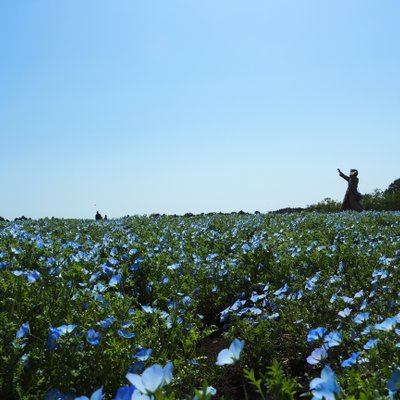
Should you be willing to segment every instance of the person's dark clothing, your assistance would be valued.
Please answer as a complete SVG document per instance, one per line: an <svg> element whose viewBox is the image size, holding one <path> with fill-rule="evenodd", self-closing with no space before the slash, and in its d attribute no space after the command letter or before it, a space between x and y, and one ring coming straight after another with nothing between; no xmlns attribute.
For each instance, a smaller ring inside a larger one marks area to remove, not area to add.
<svg viewBox="0 0 400 400"><path fill-rule="evenodd" d="M359 180L356 175L352 175L348 176L340 172L340 176L348 182L348 187L340 210L352 210L360 212L363 211L363 207L361 204L358 194L358 184Z"/></svg>
<svg viewBox="0 0 400 400"><path fill-rule="evenodd" d="M95 214L95 219L98 220L104 219L103 218L99 212L97 210L96 216Z"/></svg>

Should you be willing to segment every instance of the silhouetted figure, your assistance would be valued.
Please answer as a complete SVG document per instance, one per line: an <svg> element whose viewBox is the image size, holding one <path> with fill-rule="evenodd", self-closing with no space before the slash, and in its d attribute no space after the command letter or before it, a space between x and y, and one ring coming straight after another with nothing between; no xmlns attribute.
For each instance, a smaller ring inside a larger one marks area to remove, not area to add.
<svg viewBox="0 0 400 400"><path fill-rule="evenodd" d="M339 175L348 182L348 186L341 208L342 211L348 210L352 210L360 212L363 211L363 207L360 202L362 196L358 190L358 183L359 181L358 176L358 172L355 168L350 170L350 175L348 176L342 173L340 169L338 169Z"/></svg>
<svg viewBox="0 0 400 400"><path fill-rule="evenodd" d="M99 211L97 211L95 217L96 220L102 220L103 218L101 214L100 215Z"/></svg>
<svg viewBox="0 0 400 400"><path fill-rule="evenodd" d="M108 218L106 214L104 217L104 220L107 220Z"/></svg>

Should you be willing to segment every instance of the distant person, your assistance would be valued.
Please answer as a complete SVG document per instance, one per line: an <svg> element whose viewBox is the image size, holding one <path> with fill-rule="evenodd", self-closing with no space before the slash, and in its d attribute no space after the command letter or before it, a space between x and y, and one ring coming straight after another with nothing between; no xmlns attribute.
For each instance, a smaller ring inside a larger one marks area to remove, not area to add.
<svg viewBox="0 0 400 400"><path fill-rule="evenodd" d="M100 215L99 211L97 211L95 217L96 220L102 220L103 218L101 214Z"/></svg>
<svg viewBox="0 0 400 400"><path fill-rule="evenodd" d="M360 212L363 211L363 206L361 205L361 201L362 195L359 193L358 188L359 179L358 178L358 169L350 169L350 175L348 176L342 173L340 169L338 168L339 175L348 182L348 186L341 208L342 211L348 210L352 210Z"/></svg>
<svg viewBox="0 0 400 400"><path fill-rule="evenodd" d="M106 214L104 217L104 220L107 220L108 218Z"/></svg>

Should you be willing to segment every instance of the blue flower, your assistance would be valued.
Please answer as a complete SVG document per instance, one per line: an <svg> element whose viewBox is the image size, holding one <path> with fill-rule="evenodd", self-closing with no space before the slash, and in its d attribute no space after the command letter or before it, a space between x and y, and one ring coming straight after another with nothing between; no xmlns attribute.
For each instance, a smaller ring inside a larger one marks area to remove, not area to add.
<svg viewBox="0 0 400 400"><path fill-rule="evenodd" d="M350 314L352 310L350 308L346 307L346 308L339 312L338 315L343 318L344 318L350 315Z"/></svg>
<svg viewBox="0 0 400 400"><path fill-rule="evenodd" d="M368 350L374 348L377 344L379 340L380 339L371 339L362 347L366 350Z"/></svg>
<svg viewBox="0 0 400 400"><path fill-rule="evenodd" d="M73 325L71 324L69 325L62 325L57 328L50 327L50 333L47 340L47 346L49 350L54 351L58 349L59 340L61 336L65 334L70 333L75 329L77 325Z"/></svg>
<svg viewBox="0 0 400 400"><path fill-rule="evenodd" d="M115 320L115 318L111 317L107 317L107 318L98 322L98 326L99 325L103 328L108 328L112 325Z"/></svg>
<svg viewBox="0 0 400 400"><path fill-rule="evenodd" d="M124 329L119 329L118 331L117 329L117 334L122 337L128 339L129 339L133 338L135 335L136 334L132 332L128 332Z"/></svg>
<svg viewBox="0 0 400 400"><path fill-rule="evenodd" d="M191 306L193 302L193 300L190 296L186 296L182 299L182 303L186 306Z"/></svg>
<svg viewBox="0 0 400 400"><path fill-rule="evenodd" d="M118 275L115 275L110 279L109 284L110 287L113 287L119 284L122 280L122 275L120 274L116 274Z"/></svg>
<svg viewBox="0 0 400 400"><path fill-rule="evenodd" d="M392 400L397 392L400 387L400 369L398 368L396 368L393 372L391 378L388 380L387 384L387 388L389 392L389 396Z"/></svg>
<svg viewBox="0 0 400 400"><path fill-rule="evenodd" d="M69 325L62 325L57 328L56 328L60 333L61 335L65 334L70 333L78 326L76 325L71 324Z"/></svg>
<svg viewBox="0 0 400 400"><path fill-rule="evenodd" d="M90 399L86 396L80 396L75 398L75 400L101 400L103 397L104 396L102 388L100 388L94 392L93 393L90 398Z"/></svg>
<svg viewBox="0 0 400 400"><path fill-rule="evenodd" d="M345 368L350 366L356 363L358 358L361 353L360 351L358 352L356 352L352 353L351 357L350 357L342 362L341 365L341 366Z"/></svg>
<svg viewBox="0 0 400 400"><path fill-rule="evenodd" d="M325 348L321 347L323 348L318 348L312 351L311 355L307 357L307 362L312 365L316 365L320 363L323 360L327 358L328 354Z"/></svg>
<svg viewBox="0 0 400 400"><path fill-rule="evenodd" d="M175 270L179 268L180 268L180 264L178 263L177 263L167 266L167 269L170 270Z"/></svg>
<svg viewBox="0 0 400 400"><path fill-rule="evenodd" d="M47 340L47 346L49 350L54 351L58 349L59 340L60 336L60 332L55 328L50 328L50 333Z"/></svg>
<svg viewBox="0 0 400 400"><path fill-rule="evenodd" d="M143 258L137 258L134 262L130 268L131 271L137 271L139 269L140 265L144 260Z"/></svg>
<svg viewBox="0 0 400 400"><path fill-rule="evenodd" d="M133 356L133 357L138 359L142 361L146 361L151 355L153 351L152 349L142 349L137 353Z"/></svg>
<svg viewBox="0 0 400 400"><path fill-rule="evenodd" d="M141 306L143 310L144 311L148 313L153 313L157 310L155 309L150 306L146 305L143 305Z"/></svg>
<svg viewBox="0 0 400 400"><path fill-rule="evenodd" d="M144 371L145 367L144 363L140 361L138 361L134 363L128 368L128 372L135 374L140 374Z"/></svg>
<svg viewBox="0 0 400 400"><path fill-rule="evenodd" d="M335 400L335 394L337 394L341 391L336 380L335 374L328 364L321 372L321 377L313 379L310 383L310 389L312 392L313 396L312 400L323 400L321 399L330 400Z"/></svg>
<svg viewBox="0 0 400 400"><path fill-rule="evenodd" d="M86 333L86 340L89 344L94 345L100 344L99 343L101 338L101 334L97 333L94 329L89 329Z"/></svg>
<svg viewBox="0 0 400 400"><path fill-rule="evenodd" d="M217 391L214 387L210 386L207 387L201 391L195 391L197 392L193 399L194 400L199 400L198 394L202 398L209 398L209 396L214 396L217 392Z"/></svg>
<svg viewBox="0 0 400 400"><path fill-rule="evenodd" d="M135 387L131 385L129 386L124 386L119 388L114 398L114 400L131 400L134 390L135 392Z"/></svg>
<svg viewBox="0 0 400 400"><path fill-rule="evenodd" d="M217 360L216 365L222 366L223 365L232 364L240 359L240 354L244 346L244 340L234 339L229 348L230 349L224 349L220 351L217 357Z"/></svg>
<svg viewBox="0 0 400 400"><path fill-rule="evenodd" d="M369 312L364 312L366 313L360 313L356 316L353 319L353 320L356 324L360 324L365 321L369 319Z"/></svg>
<svg viewBox="0 0 400 400"><path fill-rule="evenodd" d="M379 323L375 324L374 328L377 330L384 331L392 331L395 326L397 322L397 318L395 317L390 317L392 318L387 318L381 323Z"/></svg>
<svg viewBox="0 0 400 400"><path fill-rule="evenodd" d="M172 363L167 363L165 367L155 364L145 370L142 375L128 373L126 377L137 389L141 394L146 395L155 393L159 389L165 385L170 383L172 379L172 371L173 367Z"/></svg>
<svg viewBox="0 0 400 400"><path fill-rule="evenodd" d="M16 334L16 338L19 339L25 338L30 332L30 325L28 320L27 322L23 323L19 329Z"/></svg>
<svg viewBox="0 0 400 400"><path fill-rule="evenodd" d="M327 328L323 327L318 327L318 328L310 330L307 336L307 340L308 342L312 342L321 338L322 338L327 331Z"/></svg>
<svg viewBox="0 0 400 400"><path fill-rule="evenodd" d="M41 275L38 271L34 270L34 271L26 273L26 277L29 283L34 283L39 279Z"/></svg>
<svg viewBox="0 0 400 400"><path fill-rule="evenodd" d="M324 337L324 347L327 349L336 346L340 345L340 344L342 340L342 333L337 331L333 331Z"/></svg>

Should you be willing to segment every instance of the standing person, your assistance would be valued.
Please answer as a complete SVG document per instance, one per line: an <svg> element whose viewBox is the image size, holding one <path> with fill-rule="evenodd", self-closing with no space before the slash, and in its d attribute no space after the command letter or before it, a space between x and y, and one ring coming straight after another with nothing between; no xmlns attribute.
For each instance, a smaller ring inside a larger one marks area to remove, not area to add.
<svg viewBox="0 0 400 400"><path fill-rule="evenodd" d="M95 217L96 220L102 220L103 218L101 214L100 215L99 211L97 211Z"/></svg>
<svg viewBox="0 0 400 400"><path fill-rule="evenodd" d="M348 186L341 208L342 211L347 210L352 210L360 212L363 211L363 207L360 202L362 197L358 190L358 183L359 181L358 176L358 172L355 168L350 170L350 175L348 176L342 173L340 169L338 168L339 175L348 182Z"/></svg>

